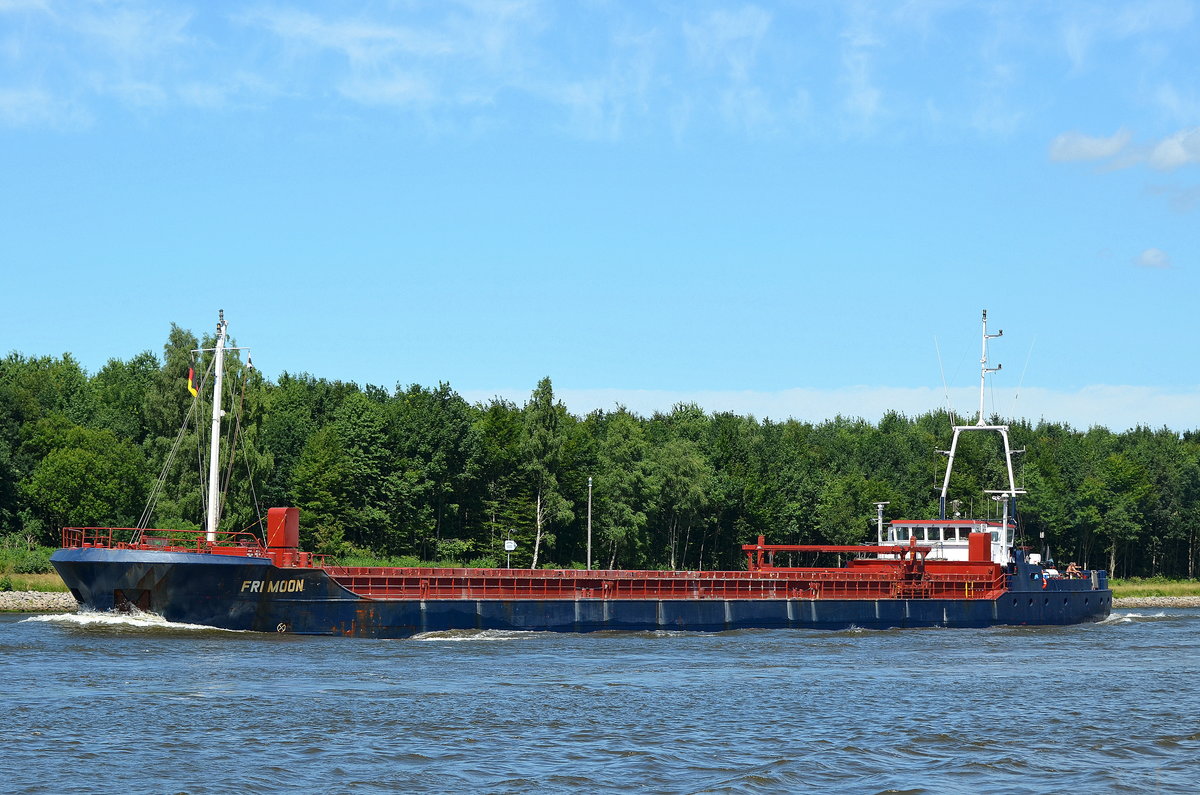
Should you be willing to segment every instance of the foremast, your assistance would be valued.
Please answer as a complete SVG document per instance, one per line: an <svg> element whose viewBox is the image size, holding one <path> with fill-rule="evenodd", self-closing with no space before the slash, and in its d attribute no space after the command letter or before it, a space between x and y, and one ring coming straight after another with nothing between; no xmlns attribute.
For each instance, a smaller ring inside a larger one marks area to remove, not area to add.
<svg viewBox="0 0 1200 795"><path fill-rule="evenodd" d="M1002 438L1008 483L1008 488L999 490L989 490L994 498L1003 501L1004 513L1000 544L1007 546L1007 530L1011 507L1015 502L1015 498L1024 491L1016 487L1013 461L1014 451L1011 446L1007 425L991 425L986 422L984 415L984 405L986 376L1001 369L1002 365L998 364L994 367L988 368L988 340L1001 337L1003 333L1002 329L993 334L987 334L987 309L982 311L981 365L979 407L976 423L972 425L953 425L953 436L950 451L941 451L949 457L939 500L939 519L946 519L946 499L955 457L960 436L963 432L976 431L997 432Z"/></svg>
<svg viewBox="0 0 1200 795"><path fill-rule="evenodd" d="M213 392L206 520L206 538L211 543L215 543L220 514L219 461L219 451L221 431L221 419L224 414L221 405L224 364L224 356L227 324L221 309L219 315L215 347L214 374L214 388Z"/></svg>

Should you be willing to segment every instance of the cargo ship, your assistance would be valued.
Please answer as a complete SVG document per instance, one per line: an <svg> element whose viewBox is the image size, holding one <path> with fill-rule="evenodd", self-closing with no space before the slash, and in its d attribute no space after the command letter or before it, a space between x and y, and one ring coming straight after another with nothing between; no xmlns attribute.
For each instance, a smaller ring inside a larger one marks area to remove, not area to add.
<svg viewBox="0 0 1200 795"><path fill-rule="evenodd" d="M157 614L170 621L246 631L400 639L432 631L495 630L572 632L774 629L874 629L1011 625L1064 625L1101 620L1111 612L1112 596L1105 571L1059 572L1037 554L1014 544L1017 489L1007 427L984 422L982 385L987 376L987 340L987 311L983 315L980 410L976 424L955 426L936 519L883 522L880 502L876 543L859 545L768 544L763 536L744 546L746 570L718 571L578 570L344 567L299 549L299 511L289 506L268 509L265 535L218 531L217 444L221 421L220 382L226 327L222 313L217 329L207 528L195 532L138 528L63 528L63 545L51 560L83 610L139 610ZM990 493L1002 515L997 519L946 518L947 488L962 433L995 433L1002 437L1008 487ZM793 566L791 558L813 554L845 558L841 566Z"/></svg>

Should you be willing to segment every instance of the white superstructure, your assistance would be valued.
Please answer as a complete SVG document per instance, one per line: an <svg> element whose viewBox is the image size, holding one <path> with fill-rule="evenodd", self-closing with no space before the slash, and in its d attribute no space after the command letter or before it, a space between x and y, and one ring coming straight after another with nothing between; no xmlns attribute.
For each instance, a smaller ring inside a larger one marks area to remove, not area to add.
<svg viewBox="0 0 1200 795"><path fill-rule="evenodd" d="M932 560L966 561L970 559L968 549L969 533L988 533L991 537L991 557L994 562L1004 565L1009 562L1015 529L1010 522L1005 530L1005 524L980 520L952 519L948 520L897 520L890 523L884 533L880 543L886 545L899 544L908 545L913 538L918 546L928 546L934 548L927 557Z"/></svg>

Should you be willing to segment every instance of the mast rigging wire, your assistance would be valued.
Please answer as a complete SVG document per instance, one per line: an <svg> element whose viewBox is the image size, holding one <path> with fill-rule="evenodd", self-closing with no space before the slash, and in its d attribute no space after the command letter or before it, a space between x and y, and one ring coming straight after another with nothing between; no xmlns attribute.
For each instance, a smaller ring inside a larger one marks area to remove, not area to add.
<svg viewBox="0 0 1200 795"><path fill-rule="evenodd" d="M1023 381L1030 362L1034 345L1036 341L1036 337L1034 337L1030 345L1026 361L1021 374L1016 392L1014 395L1014 400L1018 400L1020 391L1023 385Z"/></svg>
<svg viewBox="0 0 1200 795"><path fill-rule="evenodd" d="M944 369L939 343L936 334L933 339L935 344L935 350L937 354L939 369L943 383L944 392L946 401L947 409L952 425L954 424L954 412L951 403L950 395Z"/></svg>
<svg viewBox="0 0 1200 795"><path fill-rule="evenodd" d="M174 442L166 457L162 468L148 496L147 503L138 521L135 541L139 539L142 533L147 527L163 491L167 477L180 448L187 429L192 412L196 410L200 400L198 391L196 396L190 402ZM211 361L209 369L211 372Z"/></svg>
<svg viewBox="0 0 1200 795"><path fill-rule="evenodd" d="M166 482L175 459L182 445L192 414L200 409L204 402L202 397L214 367L216 357L210 357L206 370L198 385L196 396L189 402L180 427L148 496L146 504L137 522L134 542L138 541L149 523L165 488ZM224 511L232 478L237 443L240 438L240 429L244 412L245 393L249 377L249 369L243 369L236 422L227 435L227 446L230 452L225 474L224 484L221 488L220 512ZM247 527L257 524L263 534L263 514L254 484L249 455L244 456L248 483L256 517ZM196 433L198 470L204 472L204 446L201 433ZM200 485L201 505L207 505L207 487L205 478L201 478ZM192 362L196 363L198 351L192 351ZM232 383L228 394L232 399Z"/></svg>
<svg viewBox="0 0 1200 795"><path fill-rule="evenodd" d="M232 474L242 418L244 411L244 401L246 385L248 380L248 371L243 369L242 376L238 410L236 414L236 422L228 438L229 455L227 465L224 484L222 488L219 511L223 514L229 490L232 479Z"/></svg>

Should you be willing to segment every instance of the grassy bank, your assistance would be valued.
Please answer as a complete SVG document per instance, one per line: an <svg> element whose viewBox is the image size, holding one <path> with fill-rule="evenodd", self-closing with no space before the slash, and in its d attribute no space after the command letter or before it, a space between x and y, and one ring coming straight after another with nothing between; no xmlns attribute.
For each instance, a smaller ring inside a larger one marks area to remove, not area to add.
<svg viewBox="0 0 1200 795"><path fill-rule="evenodd" d="M0 537L0 591L39 591L46 592L67 591L66 587L49 562L54 548L33 546L26 540L17 536Z"/></svg>
<svg viewBox="0 0 1200 795"><path fill-rule="evenodd" d="M1200 596L1200 580L1170 580L1163 578L1131 578L1129 579L1110 579L1110 585L1114 593L1114 598L1161 597L1183 597Z"/></svg>
<svg viewBox="0 0 1200 795"><path fill-rule="evenodd" d="M6 579L13 587L5 590L22 591L55 592L67 592L67 587L57 573L41 573L39 574L0 574L0 582Z"/></svg>

